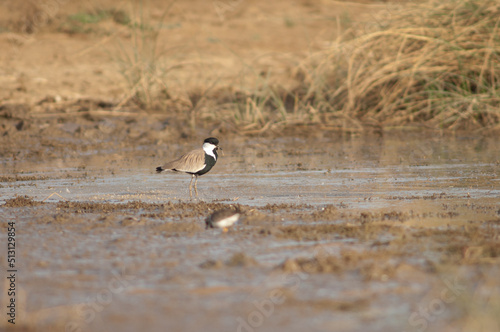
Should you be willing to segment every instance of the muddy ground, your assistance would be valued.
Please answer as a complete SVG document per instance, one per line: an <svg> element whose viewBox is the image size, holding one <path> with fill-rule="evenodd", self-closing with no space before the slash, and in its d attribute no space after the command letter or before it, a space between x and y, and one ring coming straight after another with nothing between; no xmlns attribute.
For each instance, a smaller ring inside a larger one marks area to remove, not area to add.
<svg viewBox="0 0 500 332"><path fill-rule="evenodd" d="M0 192L3 234L9 221L15 221L17 235L18 281L18 327L24 330L98 331L173 330L245 331L328 330L418 331L498 331L499 289L499 234L498 145L495 139L409 136L341 138L334 135L319 138L252 138L242 149L239 139L226 141L224 154L211 172L198 180L199 198L189 199L187 175L155 173L153 168L164 158L186 149L191 144L171 144L169 150L159 154L156 146L125 150L109 150L38 160L11 160L3 162ZM204 219L215 210L238 206L244 215L226 234L217 229L205 230Z"/></svg>
<svg viewBox="0 0 500 332"><path fill-rule="evenodd" d="M245 90L255 82L251 73L287 73L310 52L325 48L343 27L344 20L369 23L372 11L389 11L401 2L295 2L233 1L220 17L212 2L175 2L159 38L170 72L165 79L169 91L146 111L127 98L131 89L117 69L116 52L120 53L120 43L131 39L130 30L112 19L75 26L71 15L109 9L130 11L130 3L115 1L75 3L62 1L49 23L35 26L35 33L25 31L25 9L9 3L9 16L2 10L0 41L1 84L0 99L0 212L2 232L1 266L7 261L6 244L9 222L16 223L16 325L9 324L2 313L0 328L27 331L196 331L500 331L499 238L500 207L498 138L436 132L382 132L366 135L304 127L285 132L270 131L244 136L230 122L206 117L192 121L194 96L188 91L205 91L208 87L234 85ZM199 199L188 198L188 175L155 174L154 167L195 147L208 135L217 135L225 152L212 171L198 180ZM243 210L242 219L224 235L220 230L205 230L203 220L213 211L230 206ZM163 16L163 2L151 1L146 9L156 23ZM9 301L3 290L1 302L4 309ZM3 289L11 287L4 278Z"/></svg>

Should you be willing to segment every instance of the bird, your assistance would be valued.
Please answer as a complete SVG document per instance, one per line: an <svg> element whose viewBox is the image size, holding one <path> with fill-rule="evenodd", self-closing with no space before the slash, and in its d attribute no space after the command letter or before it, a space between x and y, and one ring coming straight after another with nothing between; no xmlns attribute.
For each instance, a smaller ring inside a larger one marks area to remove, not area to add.
<svg viewBox="0 0 500 332"><path fill-rule="evenodd" d="M202 148L197 149L189 152L176 159L156 168L156 172L160 173L163 171L168 171L183 172L191 175L192 177L189 186L190 197L192 197L192 185L193 179L195 180L194 185L196 196L198 196L197 185L197 181L198 177L209 172L216 163L218 158L217 150L223 150L219 145L219 140L214 137L209 137L204 140Z"/></svg>
<svg viewBox="0 0 500 332"><path fill-rule="evenodd" d="M208 216L205 221L206 229L211 228L222 228L223 232L227 232L228 228L230 227L238 221L241 215L240 209L226 208L228 209L223 209L215 212Z"/></svg>

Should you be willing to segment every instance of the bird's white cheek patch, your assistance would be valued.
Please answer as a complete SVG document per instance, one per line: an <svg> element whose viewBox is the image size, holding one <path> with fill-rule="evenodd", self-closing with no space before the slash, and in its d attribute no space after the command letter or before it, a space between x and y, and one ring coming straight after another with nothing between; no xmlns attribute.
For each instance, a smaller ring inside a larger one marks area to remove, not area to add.
<svg viewBox="0 0 500 332"><path fill-rule="evenodd" d="M211 156L216 160L217 160L217 158L213 152L213 151L216 147L216 146L210 143L204 143L203 145L203 149L205 152L207 154Z"/></svg>

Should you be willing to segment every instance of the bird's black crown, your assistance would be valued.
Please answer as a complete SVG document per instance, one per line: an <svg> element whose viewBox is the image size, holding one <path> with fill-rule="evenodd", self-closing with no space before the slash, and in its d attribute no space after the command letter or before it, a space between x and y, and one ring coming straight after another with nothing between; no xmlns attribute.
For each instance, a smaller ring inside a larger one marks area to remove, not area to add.
<svg viewBox="0 0 500 332"><path fill-rule="evenodd" d="M206 139L205 138L204 143L208 143L212 144L216 146L218 146L219 142L219 140L217 138L211 137Z"/></svg>

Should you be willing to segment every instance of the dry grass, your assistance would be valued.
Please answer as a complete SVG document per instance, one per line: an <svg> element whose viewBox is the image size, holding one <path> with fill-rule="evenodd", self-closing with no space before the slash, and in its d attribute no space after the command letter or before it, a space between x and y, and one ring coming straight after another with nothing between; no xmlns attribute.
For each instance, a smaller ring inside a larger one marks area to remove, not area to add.
<svg viewBox="0 0 500 332"><path fill-rule="evenodd" d="M397 9L382 12L381 25L374 31L360 34L360 25L353 25L326 50L319 52L304 60L293 71L294 80L301 82L296 88L288 89L279 84L271 84L269 77L260 78L260 84L252 91L233 91L228 104L227 91L223 97L213 95L221 102L204 115L207 119L223 119L240 132L250 134L281 130L286 127L309 126L338 130L362 131L369 127L382 128L417 126L434 129L467 130L500 129L500 6L496 0L440 1L431 0L417 5L409 3Z"/></svg>
<svg viewBox="0 0 500 332"><path fill-rule="evenodd" d="M131 42L126 44L122 43L118 38L118 51L111 54L118 66L120 73L127 82L130 90L122 100L114 109L117 109L130 102L135 104L144 109L149 109L157 107L157 97L163 94L168 94L165 82L167 74L170 69L160 58L165 51L159 49L158 37L164 18L170 7L165 10L158 24L154 26L150 24L144 11L144 6L143 1L137 1L135 10L136 15L130 24Z"/></svg>
<svg viewBox="0 0 500 332"><path fill-rule="evenodd" d="M473 128L498 127L500 119L500 5L496 0L440 1L433 0L421 5L408 5L397 11L392 12L386 26L377 31L359 36L351 29L329 49L316 55L304 62L301 68L301 74L305 75L303 103L308 102L322 113L325 120L342 119L337 123L354 123L359 125L396 126L418 123L435 128L464 129Z"/></svg>
<svg viewBox="0 0 500 332"><path fill-rule="evenodd" d="M175 112L179 119L187 121L192 129L203 126L247 134L260 134L266 132L280 132L285 128L310 127L324 129L362 131L370 127L383 128L417 126L435 129L464 130L500 129L500 5L497 0L424 0L420 1L393 1L367 22L345 20L337 22L337 29L345 31L325 49L302 60L281 55L273 61L281 65L282 75L247 64L241 74L241 85L236 78L231 85L219 82L219 78L200 82L197 87L185 92L188 100L181 100L172 91L171 74L179 65L165 56L173 50L160 43L159 35L167 20L171 2L164 6L155 24L141 1L135 2L130 16L120 8L99 8L75 13L67 17L56 8L49 12L34 0L20 6L9 1L9 9L21 13L18 20L6 22L6 29L30 34L46 26L61 28L61 22L72 23L69 33L85 29L105 18L114 22L120 33L130 36L130 41L117 38L117 51L111 54L123 79L128 83L128 92L114 105L114 110L133 104L143 109Z"/></svg>

